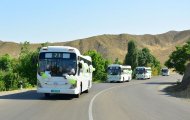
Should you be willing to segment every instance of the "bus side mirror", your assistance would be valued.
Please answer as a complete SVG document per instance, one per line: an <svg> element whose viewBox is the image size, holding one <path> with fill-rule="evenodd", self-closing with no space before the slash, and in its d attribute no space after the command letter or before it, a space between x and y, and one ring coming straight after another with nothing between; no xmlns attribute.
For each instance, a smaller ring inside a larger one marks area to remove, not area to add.
<svg viewBox="0 0 190 120"><path fill-rule="evenodd" d="M79 62L78 66L81 70L82 66L82 63Z"/></svg>
<svg viewBox="0 0 190 120"><path fill-rule="evenodd" d="M90 72L94 72L95 70L95 68L91 65L88 67L90 68Z"/></svg>

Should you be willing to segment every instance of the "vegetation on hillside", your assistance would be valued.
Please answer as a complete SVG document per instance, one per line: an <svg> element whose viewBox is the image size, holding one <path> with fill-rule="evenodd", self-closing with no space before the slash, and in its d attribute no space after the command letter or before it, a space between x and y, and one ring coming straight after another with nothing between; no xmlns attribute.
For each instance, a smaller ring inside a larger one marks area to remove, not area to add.
<svg viewBox="0 0 190 120"><path fill-rule="evenodd" d="M107 68L110 63L109 60L103 58L101 54L94 50L90 50L86 52L85 55L87 55L91 56L92 60L92 64L95 69L95 71L93 73L93 81L106 81L107 79Z"/></svg>
<svg viewBox="0 0 190 120"><path fill-rule="evenodd" d="M119 60L123 60L126 54L127 49L127 45L130 39L136 41L136 43L139 49L145 48L145 47L151 50L151 53L161 62L162 66L166 60L167 60L170 53L174 50L176 45L180 45L185 43L187 40L187 38L190 38L190 30L185 30L187 31L178 31L180 32L175 31L171 31L166 33L154 35L144 34L146 35L136 35L126 34L112 35L108 34L104 35L100 35L83 39L65 42L51 43L48 44L51 45L72 46L78 48L81 52L82 54L89 50L95 50L100 53L101 53L104 58L109 59L113 61L117 58L119 58ZM17 43L7 42L0 42L0 55L8 54L12 57L17 58L19 57L20 51L21 46ZM38 44L30 44L30 47L29 47L31 51L35 51L35 50L42 45Z"/></svg>
<svg viewBox="0 0 190 120"><path fill-rule="evenodd" d="M174 70L180 74L184 74L185 70L185 68L190 59L190 39L185 45L181 46L177 46L175 51L174 51L170 54L169 58L165 63L165 65L169 68L174 68Z"/></svg>
<svg viewBox="0 0 190 120"><path fill-rule="evenodd" d="M21 51L18 59L13 58L7 54L4 55L0 57L0 91L5 91L12 90L20 88L21 84L24 88L31 87L32 87L36 85L36 81L37 65L37 60L39 49L38 49L35 51L30 51L29 47L30 43L28 42L23 42L25 43L21 44Z"/></svg>
<svg viewBox="0 0 190 120"><path fill-rule="evenodd" d="M122 64L122 62L118 59L120 58L116 58L113 64Z"/></svg>
<svg viewBox="0 0 190 120"><path fill-rule="evenodd" d="M128 51L125 57L124 64L129 65L131 65L133 71L138 65L138 50L135 42L133 41L129 41L128 44Z"/></svg>
<svg viewBox="0 0 190 120"><path fill-rule="evenodd" d="M152 74L155 75L159 75L161 70L161 66L160 63L156 58L157 57L155 57L151 54L149 49L148 48L144 48L141 50L139 50L138 55L138 66L144 66L151 67L152 69Z"/></svg>
<svg viewBox="0 0 190 120"><path fill-rule="evenodd" d="M184 76L182 82L175 86L174 86L173 90L174 89L178 91L187 89L187 88L190 84L190 78L189 74L190 68L189 70L190 64L190 39L185 45L181 46L177 46L175 51L172 52L169 58L166 62L165 65L169 68L173 68L174 70L175 71L180 74L184 74ZM187 68L187 72L186 70Z"/></svg>
<svg viewBox="0 0 190 120"><path fill-rule="evenodd" d="M18 58L17 59L13 58L7 54L4 55L0 57L0 89L1 91L6 90L18 89L19 88L21 83L23 84L23 87L31 87L36 85L37 62L38 52L39 54L39 47L35 50L31 51L29 45L30 47L30 42L24 42L21 46L21 51ZM153 56L148 48L137 49L137 43L134 41L129 41L127 47L125 46L126 47L128 51L124 59L124 64L127 65L131 65L133 70L138 66L144 66L151 67L153 72L151 73L154 75L158 75L160 72L161 66L159 61ZM84 54L92 57L92 64L95 68L96 69L93 74L93 81L106 81L107 79L107 68L110 63L111 60L109 60L102 56L103 54L100 53L95 50L90 50L84 53ZM188 43L181 47L176 47L176 51L175 51L170 55L170 59L166 62L166 66L170 68L175 68L176 72L183 73L184 71L184 67L190 55L190 42L186 42ZM113 63L116 64L121 64L121 61L117 57ZM40 45L42 46L46 46L50 43L44 43Z"/></svg>
<svg viewBox="0 0 190 120"><path fill-rule="evenodd" d="M126 55L124 62L125 65L131 65L133 72L137 66L141 66L150 67L152 68L152 74L155 75L159 75L160 73L161 66L159 61L151 54L149 49L147 48L143 48L142 50L138 50L135 42L133 41L129 41L128 46L128 53Z"/></svg>

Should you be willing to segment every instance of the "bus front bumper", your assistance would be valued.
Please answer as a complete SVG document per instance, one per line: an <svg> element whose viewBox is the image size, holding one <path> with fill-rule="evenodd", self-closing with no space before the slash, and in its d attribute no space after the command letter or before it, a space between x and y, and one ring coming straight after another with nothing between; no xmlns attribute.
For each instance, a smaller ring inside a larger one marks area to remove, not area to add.
<svg viewBox="0 0 190 120"><path fill-rule="evenodd" d="M46 93L59 94L79 94L79 90L77 89L67 89L53 88L37 88L37 93Z"/></svg>
<svg viewBox="0 0 190 120"><path fill-rule="evenodd" d="M146 78L144 74L136 74L136 79L145 79Z"/></svg>
<svg viewBox="0 0 190 120"><path fill-rule="evenodd" d="M108 75L107 82L117 82L121 81L121 76L119 75Z"/></svg>

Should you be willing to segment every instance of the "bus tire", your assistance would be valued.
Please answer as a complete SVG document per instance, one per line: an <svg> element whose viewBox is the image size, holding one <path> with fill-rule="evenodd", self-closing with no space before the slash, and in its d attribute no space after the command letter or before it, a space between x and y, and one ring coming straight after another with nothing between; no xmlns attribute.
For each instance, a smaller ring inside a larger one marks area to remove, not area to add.
<svg viewBox="0 0 190 120"><path fill-rule="evenodd" d="M89 87L86 91L85 89L85 93L89 93Z"/></svg>
<svg viewBox="0 0 190 120"><path fill-rule="evenodd" d="M76 98L80 98L80 93L78 93L77 95L76 93Z"/></svg>

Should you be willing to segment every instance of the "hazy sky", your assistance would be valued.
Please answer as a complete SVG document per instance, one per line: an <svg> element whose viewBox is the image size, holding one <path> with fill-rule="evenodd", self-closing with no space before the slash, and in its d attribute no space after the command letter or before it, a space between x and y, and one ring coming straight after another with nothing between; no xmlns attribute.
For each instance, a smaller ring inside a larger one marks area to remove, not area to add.
<svg viewBox="0 0 190 120"><path fill-rule="evenodd" d="M21 42L28 41L32 43L41 42L53 42L73 40L103 34L119 34L123 33L136 34L157 34L166 32L170 30L185 30L190 29L190 0L0 0L0 40L7 41Z"/></svg>

